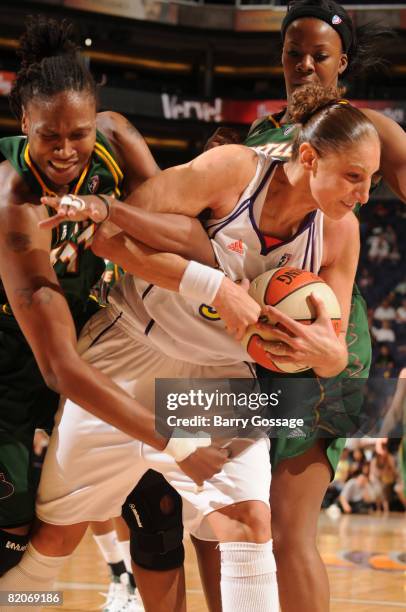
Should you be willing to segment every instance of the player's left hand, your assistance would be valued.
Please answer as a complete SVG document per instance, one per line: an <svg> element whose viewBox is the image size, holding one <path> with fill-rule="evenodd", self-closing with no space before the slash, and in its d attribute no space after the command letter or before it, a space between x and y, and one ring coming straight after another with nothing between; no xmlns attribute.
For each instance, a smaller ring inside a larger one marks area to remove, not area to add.
<svg viewBox="0 0 406 612"><path fill-rule="evenodd" d="M335 376L345 368L348 360L348 353L345 345L341 343L336 334L331 321L328 315L323 301L312 293L310 297L316 312L316 320L309 326L296 321L272 306L266 306L261 313L266 316L272 325L278 324L283 327L272 327L272 333L275 339L274 341L261 340L262 347L269 353L271 359L276 359L280 362L284 363L305 364L314 370L317 375L324 377ZM269 327L269 323L257 323L259 329Z"/></svg>
<svg viewBox="0 0 406 612"><path fill-rule="evenodd" d="M70 194L61 197L53 196L45 196L41 198L41 203L57 211L55 215L38 223L38 227L44 229L51 229L66 221L82 221L88 219L96 223L104 221L108 216L108 211L106 206L102 200L96 196L75 196Z"/></svg>

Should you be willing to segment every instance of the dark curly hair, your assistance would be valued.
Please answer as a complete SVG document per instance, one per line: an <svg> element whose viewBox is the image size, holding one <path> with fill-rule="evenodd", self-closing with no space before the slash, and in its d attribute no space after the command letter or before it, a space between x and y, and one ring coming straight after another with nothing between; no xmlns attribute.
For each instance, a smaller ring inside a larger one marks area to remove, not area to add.
<svg viewBox="0 0 406 612"><path fill-rule="evenodd" d="M305 142L309 142L321 157L329 151L338 151L345 150L349 144L356 142L366 136L373 134L378 138L376 130L373 124L362 111L353 106L347 101L342 99L342 95L345 90L339 87L331 87L327 89L318 84L311 84L301 87L294 91L289 102L288 111L291 122L301 124L301 128L297 133L292 144L292 160L298 159L300 145Z"/></svg>
<svg viewBox="0 0 406 612"><path fill-rule="evenodd" d="M18 72L9 97L10 107L17 118L21 119L24 105L35 97L50 97L62 91L86 91L97 100L96 84L82 57L79 52L79 47L74 40L73 24L66 20L59 21L41 16L29 16L26 23L26 30L20 39L18 54L21 59L21 66Z"/></svg>

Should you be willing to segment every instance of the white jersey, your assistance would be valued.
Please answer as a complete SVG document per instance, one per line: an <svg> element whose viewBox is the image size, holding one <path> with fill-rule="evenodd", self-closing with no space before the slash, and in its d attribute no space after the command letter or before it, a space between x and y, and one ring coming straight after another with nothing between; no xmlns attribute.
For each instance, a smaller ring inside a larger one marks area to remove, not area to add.
<svg viewBox="0 0 406 612"><path fill-rule="evenodd" d="M111 293L109 301L113 306L113 315L121 311L120 323L130 335L134 335L154 344L159 350L171 357L202 365L228 365L243 361L253 361L241 344L226 333L223 323L213 308L197 301L187 300L177 293L157 287L130 275L125 275ZM270 182L278 161L255 148L258 158L256 174L230 213L222 219L210 220L206 225L220 268L233 280L245 278L252 280L266 270L286 265L308 270L317 273L321 267L323 242L323 213L319 210L311 212L304 220L294 236L284 242L262 235L259 226L261 214Z"/></svg>

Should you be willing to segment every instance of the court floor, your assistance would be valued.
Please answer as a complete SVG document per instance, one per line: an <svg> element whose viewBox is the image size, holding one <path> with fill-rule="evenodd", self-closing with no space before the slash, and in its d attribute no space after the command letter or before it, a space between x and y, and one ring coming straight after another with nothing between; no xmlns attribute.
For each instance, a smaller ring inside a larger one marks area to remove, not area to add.
<svg viewBox="0 0 406 612"><path fill-rule="evenodd" d="M335 521L322 513L320 517L319 538L319 546L328 569L332 597L331 612L395 612L399 609L406 609L406 514L373 515L367 516L343 516ZM101 594L108 584L107 570L97 550L92 538L88 533L73 557L61 571L57 587L64 591L64 606L56 608L46 608L46 610L92 611L99 609L103 601ZM189 612L206 612L206 608L196 566L192 544L187 540L186 569ZM300 612L300 603L296 612Z"/></svg>

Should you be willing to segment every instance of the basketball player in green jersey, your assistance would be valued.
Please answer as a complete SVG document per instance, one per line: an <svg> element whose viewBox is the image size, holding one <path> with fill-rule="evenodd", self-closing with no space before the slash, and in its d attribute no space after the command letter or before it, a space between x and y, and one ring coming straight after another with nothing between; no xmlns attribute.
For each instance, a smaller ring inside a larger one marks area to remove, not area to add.
<svg viewBox="0 0 406 612"><path fill-rule="evenodd" d="M79 194L115 194L128 193L144 180L158 172L158 168L140 134L120 115L108 112L96 114L96 88L92 77L71 40L71 25L38 18L30 21L21 42L21 66L11 93L12 108L21 121L23 136L0 139L0 151L6 159L0 166L1 215L1 253L0 272L4 288L1 293L0 332L0 574L17 563L26 546L28 529L33 517L35 490L30 467L33 434L36 427L51 427L60 392L67 394L78 384L87 384L90 394L99 374L92 371L85 376L81 361L75 353L76 332L90 315L88 297L90 289L104 270L104 262L89 249L96 226L90 223L65 223L51 233L38 230L37 223L53 212L40 205L40 196L72 192ZM96 407L114 405L111 394L116 394L115 419L120 427L120 407L131 423L134 419L133 402L117 388L99 380L98 389L105 389L105 400L96 392L90 400ZM162 571L153 578L156 590L161 576L166 580Z"/></svg>
<svg viewBox="0 0 406 612"><path fill-rule="evenodd" d="M329 589L327 575L316 546L316 530L321 503L345 442L337 430L331 430L330 437L317 441L317 434L300 439L273 439L272 447L273 476L271 502L275 552L277 561L280 601L284 612L296 612L298 600L303 612L323 612L328 609ZM342 5L330 0L297 0L288 3L288 11L282 26L283 51L282 60L288 101L295 89L307 83L316 82L326 86L335 85L341 77L350 78L379 63L373 50L387 33L378 26L367 25L356 29ZM371 345L364 301L356 285L353 290L351 316L347 332L347 341L350 359L347 367L337 380L342 382L347 380L354 391L347 405L356 420L362 404L361 389L353 379L368 377L371 360ZM406 201L406 134L394 121L370 109L362 109L377 128L382 144L381 175L400 199ZM294 128L290 125L288 112L284 109L279 115L267 117L254 123L244 144L265 147L275 155L284 158L290 155L290 142L294 135ZM235 142L235 136L220 128L211 144L217 145ZM259 374L265 382L270 375L260 368ZM300 511L291 512L292 507L297 509L300 498ZM323 424L325 432L329 431L328 422Z"/></svg>

